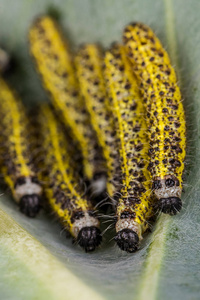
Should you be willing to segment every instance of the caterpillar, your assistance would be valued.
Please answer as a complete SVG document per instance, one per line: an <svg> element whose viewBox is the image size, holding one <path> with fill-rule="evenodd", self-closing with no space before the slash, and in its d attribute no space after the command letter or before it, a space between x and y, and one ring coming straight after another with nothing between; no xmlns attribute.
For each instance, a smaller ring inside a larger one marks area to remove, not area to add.
<svg viewBox="0 0 200 300"><path fill-rule="evenodd" d="M18 204L21 212L30 217L35 217L41 208L41 199L42 189L34 170L32 163L32 159L30 154L29 147L30 140L28 140L29 130L28 131L29 124L26 116L24 107L18 98L4 80L3 78L0 78L0 110L1 124L0 122L2 147L1 148L1 172L12 193L15 200Z"/></svg>
<svg viewBox="0 0 200 300"><path fill-rule="evenodd" d="M119 169L120 171L118 149L116 143L115 131L112 117L110 112L110 108L107 97L103 73L103 54L101 49L98 45L92 44L86 44L80 48L75 58L75 62L80 88L80 92L84 99L88 111L90 115L92 125L97 135L99 143L102 148L102 150L105 160L107 172L107 192L110 197L116 196L119 186L120 178Z"/></svg>
<svg viewBox="0 0 200 300"><path fill-rule="evenodd" d="M44 88L50 93L53 105L57 111L59 116L67 127L69 127L72 132L73 136L79 143L83 158L84 173L87 179L90 180L94 179L102 174L104 175L104 168L99 149L98 148L96 137L89 120L89 116L85 108L84 101L79 95L79 88L75 73L74 63L68 47L61 34L55 21L50 16L44 16L37 19L33 24L29 31L30 51L36 63L37 69L42 78Z"/></svg>
<svg viewBox="0 0 200 300"><path fill-rule="evenodd" d="M83 198L84 191L81 187L80 180L72 166L74 165L73 157L69 156L68 150L69 146L65 136L60 125L46 103L40 109L38 118L38 122L41 133L40 134L40 139L43 149L42 165L37 169L45 171L39 172L39 177L44 184L44 191L51 209L60 221L63 226L63 228L71 234L76 242L87 252L93 251L100 244L102 239L99 227L99 221L92 205L84 196Z"/></svg>
<svg viewBox="0 0 200 300"><path fill-rule="evenodd" d="M146 125L142 100L138 86L138 83L132 71L131 65L127 57L125 49L122 45L116 44L110 50L106 51L105 58L105 75L108 93L113 112L113 116L116 124L116 131L119 143L118 145L120 153L122 174L122 186L120 192L120 196L116 210L116 232L115 240L121 249L131 253L137 250L142 239L142 235L146 230L148 226L148 220L152 215L152 211L153 203L151 193L151 181L150 174L148 170L148 142L146 134Z"/></svg>
<svg viewBox="0 0 200 300"><path fill-rule="evenodd" d="M167 53L164 49L161 43L152 30L147 26L140 23L133 23L125 28L123 37L128 56L132 63L134 71L140 83L140 88L143 95L146 108L146 116L148 128L150 144L149 154L150 158L149 169L152 176L154 193L158 200L156 205L158 209L167 214L174 215L181 210L182 204L181 198L182 186L182 176L184 168L185 149L186 145L185 128L185 119L180 90L177 83L177 78Z"/></svg>

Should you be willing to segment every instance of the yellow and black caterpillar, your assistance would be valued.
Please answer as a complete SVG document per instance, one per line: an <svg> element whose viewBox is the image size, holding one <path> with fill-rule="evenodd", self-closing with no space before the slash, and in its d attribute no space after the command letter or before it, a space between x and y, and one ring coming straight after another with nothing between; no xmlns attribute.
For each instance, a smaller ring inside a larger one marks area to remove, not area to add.
<svg viewBox="0 0 200 300"><path fill-rule="evenodd" d="M38 122L40 130L40 139L43 151L43 155L42 162L39 169L44 171L40 172L40 177L44 183L44 190L51 209L58 218L63 226L74 238L80 246L84 248L86 252L93 251L101 242L102 238L99 226L99 221L92 205L83 195L84 191L81 187L81 181L72 165L74 165L73 158L69 156L68 149L69 146L67 142L61 126L56 119L48 105L41 106L38 118Z"/></svg>
<svg viewBox="0 0 200 300"><path fill-rule="evenodd" d="M1 141L2 146L0 151L1 153L1 171L4 177L5 181L11 189L14 199L19 205L21 212L30 217L35 217L39 211L41 206L41 198L42 188L35 174L30 153L29 146L30 141L28 140L29 130L29 126L24 107L16 95L2 78L0 78L0 115L1 121L0 125L1 131Z"/></svg>
<svg viewBox="0 0 200 300"><path fill-rule="evenodd" d="M140 23L134 23L126 27L124 31L124 42L129 58L132 62L134 71L139 81L141 90L143 95L146 108L146 115L150 144L149 154L150 158L149 169L151 173L153 181L153 189L155 194L158 199L157 206L162 212L173 215L180 211L182 206L181 196L182 188L182 176L184 168L185 148L186 144L185 129L185 119L180 90L177 84L177 80L175 72L172 66L168 55L159 40L151 29L147 26Z"/></svg>
<svg viewBox="0 0 200 300"><path fill-rule="evenodd" d="M108 101L103 73L103 54L99 46L92 44L86 44L80 48L75 58L76 69L80 87L80 92L84 99L86 107L89 112L92 125L97 135L99 143L102 148L102 150L105 161L107 172L107 190L108 194L111 198L116 195L119 189L120 175L118 174L120 169L119 164L119 157L114 128L113 119L111 112L111 108Z"/></svg>
<svg viewBox="0 0 200 300"><path fill-rule="evenodd" d="M50 93L52 100L52 102L60 117L63 121L70 129L74 138L78 141L83 158L84 173L87 179L91 180L95 178L100 172L104 173L104 167L102 167L102 160L99 154L96 136L94 131L91 126L88 112L86 111L84 101L79 95L79 88L75 73L75 70L71 54L54 20L48 16L44 16L37 19L32 26L29 33L30 49L31 53L34 58L45 88Z"/></svg>
<svg viewBox="0 0 200 300"><path fill-rule="evenodd" d="M148 141L146 133L146 124L144 116L144 109L137 81L132 71L132 67L128 59L124 46L116 44L111 49L106 52L105 59L105 75L109 98L113 113L113 117L115 121L119 149L122 174L122 186L120 192L120 196L116 210L116 218L117 216L116 229L117 232L115 240L120 248L128 252L133 252L137 250L140 241L144 232L148 226L147 220L152 214L151 181L150 174L148 170Z"/></svg>

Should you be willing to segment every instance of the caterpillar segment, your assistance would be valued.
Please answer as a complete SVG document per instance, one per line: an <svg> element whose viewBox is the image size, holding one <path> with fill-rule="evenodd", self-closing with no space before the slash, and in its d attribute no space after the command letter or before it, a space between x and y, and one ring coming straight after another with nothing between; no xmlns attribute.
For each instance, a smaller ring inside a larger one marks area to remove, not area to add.
<svg viewBox="0 0 200 300"><path fill-rule="evenodd" d="M35 173L32 163L32 158L29 149L30 140L28 139L29 131L29 126L24 107L18 98L4 80L3 78L0 78L0 112L1 122L0 126L1 130L1 138L2 144L1 151L1 172L5 181L10 188L13 196L16 202L19 206L21 212L30 217L35 217L38 213L41 207L41 200L42 188Z"/></svg>
<svg viewBox="0 0 200 300"><path fill-rule="evenodd" d="M87 180L91 181L97 177L100 173L104 174L104 168L100 152L95 134L90 124L89 115L86 110L84 102L82 98L79 94L79 88L75 73L74 63L68 47L59 30L55 21L50 17L44 16L37 19L33 24L29 31L30 51L36 63L37 69L41 76L44 87L49 93L51 96L52 103L59 117L72 133L74 139L76 139L79 143L79 147L83 158L84 174Z"/></svg>
<svg viewBox="0 0 200 300"><path fill-rule="evenodd" d="M185 149L186 145L185 124L185 119L180 90L177 83L177 78L167 53L164 49L161 43L152 30L146 25L139 23L134 23L126 27L124 31L124 42L129 58L132 63L134 71L140 83L140 88L143 95L146 108L146 115L150 144L149 155L150 159L149 168L153 181L153 190L158 200L156 206L160 210L164 213L174 215L180 211L182 206L181 196L182 188L182 176L184 168Z"/></svg>
<svg viewBox="0 0 200 300"><path fill-rule="evenodd" d="M101 233L99 228L100 224L93 207L91 203L83 196L84 192L83 185L75 169L73 169L72 164L74 167L73 157L69 156L68 149L68 143L60 125L56 119L48 105L42 105L40 111L38 121L40 127L41 133L40 139L44 149L43 156L43 169L47 172L42 171L39 176L44 184L44 191L50 207L52 211L60 221L64 229L69 232L76 242L87 252L93 251L101 242L102 238Z"/></svg>
<svg viewBox="0 0 200 300"><path fill-rule="evenodd" d="M108 194L111 198L116 197L119 188L120 180L120 176L119 172L120 168L118 148L116 142L116 135L110 106L108 102L103 73L103 63L104 63L102 50L98 45L92 44L86 44L80 48L75 58L76 69L80 87L80 92L84 99L86 107L89 112L92 125L98 138L98 141L101 147L105 161L107 173L106 188Z"/></svg>
<svg viewBox="0 0 200 300"><path fill-rule="evenodd" d="M109 97L113 111L113 116L115 121L120 153L122 174L122 185L120 195L121 193L116 210L117 223L116 221L116 232L115 240L121 249L131 253L137 250L143 234L148 227L148 220L152 215L153 202L151 192L151 181L150 174L148 170L148 145L146 131L147 131L142 100L136 79L132 71L132 67L128 60L126 53L125 48L119 44L115 44L111 49L106 52L105 59L105 76L107 84Z"/></svg>

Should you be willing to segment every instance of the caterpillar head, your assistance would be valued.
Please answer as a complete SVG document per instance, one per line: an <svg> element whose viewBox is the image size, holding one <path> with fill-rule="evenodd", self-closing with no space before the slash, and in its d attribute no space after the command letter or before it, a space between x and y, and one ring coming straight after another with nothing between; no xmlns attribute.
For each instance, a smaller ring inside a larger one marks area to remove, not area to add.
<svg viewBox="0 0 200 300"><path fill-rule="evenodd" d="M181 190L180 184L178 180L175 176L169 175L162 179L158 178L154 180L153 187L154 192L158 200L155 206L156 209L164 213L172 215L176 215L180 211L182 207L181 194Z"/></svg>
<svg viewBox="0 0 200 300"><path fill-rule="evenodd" d="M102 240L102 237L101 232L99 228L99 220L97 219L92 211L78 211L73 214L72 219L73 226L72 227L72 233L74 237L74 241L76 241L86 252L90 252L95 250L100 244Z"/></svg>
<svg viewBox="0 0 200 300"><path fill-rule="evenodd" d="M21 198L19 203L20 211L24 214L29 217L34 217L39 213L41 206L40 202L41 202L40 196L36 194L33 194L29 195L25 195Z"/></svg>
<svg viewBox="0 0 200 300"><path fill-rule="evenodd" d="M86 227L83 227L79 232L77 237L77 241L79 245L83 248L84 248L85 252L90 252L95 250L100 244L102 240L101 232L100 229L94 226L90 226Z"/></svg>
<svg viewBox="0 0 200 300"><path fill-rule="evenodd" d="M139 245L141 239L142 241L142 229L140 225L134 220L128 217L128 215L127 214L126 218L119 218L115 226L116 228L116 235L114 239L121 250L131 253L135 252L138 249Z"/></svg>
<svg viewBox="0 0 200 300"><path fill-rule="evenodd" d="M37 178L35 177L28 177L20 176L22 177L18 177L15 183L14 190L14 196L16 201L19 205L20 209L20 211L29 217L35 217L38 213L41 207L41 197L42 189Z"/></svg>
<svg viewBox="0 0 200 300"><path fill-rule="evenodd" d="M178 197L169 197L167 198L162 198L158 200L157 206L159 210L166 214L172 215L176 215L181 210L182 206L182 202L180 198Z"/></svg>
<svg viewBox="0 0 200 300"><path fill-rule="evenodd" d="M118 232L117 233L114 239L121 250L131 253L135 252L138 248L139 244L139 239L138 234L134 231L130 229L126 228Z"/></svg>

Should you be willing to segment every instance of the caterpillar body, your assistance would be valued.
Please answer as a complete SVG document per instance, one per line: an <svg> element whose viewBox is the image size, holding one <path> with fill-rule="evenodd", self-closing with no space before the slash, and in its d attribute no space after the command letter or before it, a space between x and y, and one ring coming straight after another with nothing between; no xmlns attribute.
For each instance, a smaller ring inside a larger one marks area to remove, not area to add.
<svg viewBox="0 0 200 300"><path fill-rule="evenodd" d="M92 251L100 244L102 239L99 227L99 221L95 214L92 204L83 196L84 190L80 188L81 184L80 180L72 166L74 163L73 158L69 156L66 138L59 124L48 105L43 105L40 109L38 120L41 132L40 137L44 152L43 151L44 156L43 163L45 172L40 172L40 177L44 183L44 190L51 209L58 218L63 226L74 238L80 246L84 248L86 252Z"/></svg>
<svg viewBox="0 0 200 300"><path fill-rule="evenodd" d="M87 179L91 180L102 170L102 174L104 171L104 167L102 165L101 155L99 155L97 140L89 120L89 116L85 108L84 101L79 95L79 88L75 73L73 61L69 49L57 27L57 25L53 19L47 16L45 16L37 19L32 26L29 33L30 49L32 55L35 60L38 71L41 75L44 87L50 93L53 105L67 127L69 127L72 132L73 136L79 143L80 149L82 153L83 159L84 172Z"/></svg>
<svg viewBox="0 0 200 300"><path fill-rule="evenodd" d="M105 57L105 75L107 83L109 97L113 111L113 116L115 120L117 134L119 142L119 148L121 160L122 176L122 187L120 192L120 196L116 210L116 215L117 219L116 226L116 233L115 240L120 248L128 252L132 252L136 251L142 238L142 235L148 226L147 220L152 214L152 210L151 183L150 174L148 170L148 145L146 133L146 125L142 100L139 90L137 81L132 71L130 62L128 60L125 49L122 45L115 44L111 50L107 51Z"/></svg>
<svg viewBox="0 0 200 300"><path fill-rule="evenodd" d="M97 135L99 143L102 148L102 150L105 160L107 172L107 189L108 195L112 197L115 196L119 187L119 180L120 174L118 174L120 169L119 164L119 156L116 142L115 131L106 92L105 84L103 76L103 54L99 46L92 44L88 44L81 47L75 58L76 68L80 86L80 91L85 101L85 103L90 115L92 125Z"/></svg>
<svg viewBox="0 0 200 300"><path fill-rule="evenodd" d="M150 147L149 151L150 159L149 169L151 173L153 181L153 189L155 194L158 199L157 206L162 212L173 215L180 211L182 206L181 196L182 188L182 174L184 169L185 147L186 142L185 133L185 119L180 90L177 84L177 80L175 72L172 66L168 55L159 40L151 29L147 26L140 23L135 23L126 27L124 31L124 41L128 55L133 65L134 70L140 83L140 87L143 94L146 107L146 114L150 143Z"/></svg>
<svg viewBox="0 0 200 300"><path fill-rule="evenodd" d="M42 189L34 170L30 153L29 146L30 140L28 140L29 130L28 131L29 126L24 107L18 98L4 80L3 78L0 78L0 98L1 136L2 143L1 154L1 171L5 181L11 189L14 199L19 205L21 212L30 217L35 217L41 207L41 197Z"/></svg>

